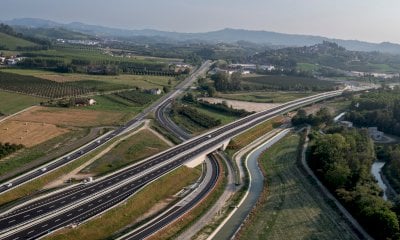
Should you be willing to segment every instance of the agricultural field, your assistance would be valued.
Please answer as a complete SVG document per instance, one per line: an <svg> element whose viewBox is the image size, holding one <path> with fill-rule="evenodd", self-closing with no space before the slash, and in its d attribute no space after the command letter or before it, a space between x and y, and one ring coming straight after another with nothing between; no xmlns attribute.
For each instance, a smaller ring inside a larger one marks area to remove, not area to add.
<svg viewBox="0 0 400 240"><path fill-rule="evenodd" d="M320 80L315 78L303 77L288 76L272 75L255 75L255 76L242 77L242 85L246 85L250 87L250 89L258 89L278 91L322 91L331 90L336 89L337 83L330 81L324 80Z"/></svg>
<svg viewBox="0 0 400 240"><path fill-rule="evenodd" d="M97 175L103 175L121 168L129 164L137 162L155 154L164 150L169 147L165 142L161 140L155 135L151 131L144 129L126 139L121 142L110 151L100 158L95 161L91 164L82 170L81 173L88 174L86 173Z"/></svg>
<svg viewBox="0 0 400 240"><path fill-rule="evenodd" d="M358 239L345 221L331 206L324 198L318 190L316 186L312 184L299 168L296 162L297 158L297 152L300 136L293 134L286 137L270 148L259 160L261 166L266 177L266 182L265 189L261 196L259 203L242 229L237 239L328 239Z"/></svg>
<svg viewBox="0 0 400 240"><path fill-rule="evenodd" d="M41 102L46 101L46 99L38 97L30 96L22 94L0 91L0 114L9 115L15 113L33 105L39 104Z"/></svg>
<svg viewBox="0 0 400 240"><path fill-rule="evenodd" d="M17 115L11 119L15 121L28 122L51 124L59 126L76 127L85 127L106 126L119 125L124 117L124 114L122 113L110 111L98 111L85 109L71 108L42 107L38 106L34 108Z"/></svg>
<svg viewBox="0 0 400 240"><path fill-rule="evenodd" d="M104 84L110 84L118 86L123 86L129 88L133 88L137 87L142 89L161 88L164 86L175 86L179 81L175 77L161 76L139 75L133 75L123 74L115 76L96 75L92 75L75 73L58 73L50 71L43 70L19 69L12 68L8 69L2 69L2 72L13 73L21 75L25 75L30 76L62 83L65 82L74 82L74 84L79 85L79 81L83 81L87 84L90 84L90 80L96 82L96 86L101 83ZM111 89L102 87L103 91L115 90L115 86ZM91 85L89 88L93 86Z"/></svg>
<svg viewBox="0 0 400 240"><path fill-rule="evenodd" d="M21 144L27 147L31 147L37 145L55 137L62 135L68 132L68 129L58 127L53 124L34 122L10 121L8 120L0 124L0 142L7 142L15 144Z"/></svg>
<svg viewBox="0 0 400 240"><path fill-rule="evenodd" d="M316 64L308 63L297 63L296 69L302 71L309 72L318 71L320 68L320 66Z"/></svg>
<svg viewBox="0 0 400 240"><path fill-rule="evenodd" d="M19 38L0 32L0 49L11 50L15 50L19 47L31 47L36 46L38 45L34 43L23 39Z"/></svg>
<svg viewBox="0 0 400 240"><path fill-rule="evenodd" d="M0 89L42 97L53 98L58 98L70 96L77 96L89 93L91 91L88 89L70 85L56 82L34 77L2 72L0 72Z"/></svg>
<svg viewBox="0 0 400 240"><path fill-rule="evenodd" d="M221 98L233 100L252 102L261 103L282 103L294 100L300 98L309 96L314 94L316 93L310 92L283 92L277 91L279 92L252 92L230 93L218 93L217 97Z"/></svg>

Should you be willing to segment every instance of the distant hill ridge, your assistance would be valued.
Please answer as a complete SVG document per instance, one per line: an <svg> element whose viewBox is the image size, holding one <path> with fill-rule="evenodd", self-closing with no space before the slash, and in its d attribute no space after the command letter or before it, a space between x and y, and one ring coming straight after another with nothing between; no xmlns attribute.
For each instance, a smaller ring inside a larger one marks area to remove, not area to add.
<svg viewBox="0 0 400 240"><path fill-rule="evenodd" d="M348 40L334 39L325 37L308 35L290 34L267 31L259 31L227 28L222 30L200 33L185 33L162 31L150 29L136 30L131 30L107 27L95 25L90 25L78 22L74 22L66 24L58 23L53 21L33 18L20 18L2 22L10 25L17 26L23 26L37 28L50 28L59 27L86 34L106 37L110 36L121 37L133 37L137 36L160 37L177 41L194 40L212 42L225 42L230 43L240 41L244 41L275 46L309 46L328 41L333 42L349 50L358 51L376 51L385 53L400 54L400 44L387 42L377 43L373 43L356 40Z"/></svg>

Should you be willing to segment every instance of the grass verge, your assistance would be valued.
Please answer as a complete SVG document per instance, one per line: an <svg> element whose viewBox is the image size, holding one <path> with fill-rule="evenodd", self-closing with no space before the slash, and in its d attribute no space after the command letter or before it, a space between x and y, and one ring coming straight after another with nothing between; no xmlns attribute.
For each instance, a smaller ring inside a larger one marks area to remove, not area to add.
<svg viewBox="0 0 400 240"><path fill-rule="evenodd" d="M237 150L241 149L248 145L255 140L266 134L268 132L275 128L283 123L284 119L282 116L278 116L270 120L264 122L258 125L239 135L232 139L228 147L228 150ZM233 152L229 151L229 155L233 154Z"/></svg>
<svg viewBox="0 0 400 240"><path fill-rule="evenodd" d="M103 156L92 163L81 171L83 173L91 173L97 175L103 175L112 172L116 170L144 159L160 152L170 147L163 141L153 134L151 131L144 129L117 144L116 146Z"/></svg>

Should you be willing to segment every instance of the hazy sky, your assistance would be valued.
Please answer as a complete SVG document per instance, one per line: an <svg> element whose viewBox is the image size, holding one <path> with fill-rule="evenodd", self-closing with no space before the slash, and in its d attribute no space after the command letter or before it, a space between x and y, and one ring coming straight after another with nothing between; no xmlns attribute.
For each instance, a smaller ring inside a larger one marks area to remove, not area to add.
<svg viewBox="0 0 400 240"><path fill-rule="evenodd" d="M0 0L0 18L6 20L14 18L29 17L42 18L62 22L80 21L85 23L131 29L138 29L149 28L172 31L199 32L217 30L227 27L260 30L265 30L289 33L309 34L346 39L357 39L375 42L388 41L400 43L400 0L394 0L140 0L4 0Z"/></svg>

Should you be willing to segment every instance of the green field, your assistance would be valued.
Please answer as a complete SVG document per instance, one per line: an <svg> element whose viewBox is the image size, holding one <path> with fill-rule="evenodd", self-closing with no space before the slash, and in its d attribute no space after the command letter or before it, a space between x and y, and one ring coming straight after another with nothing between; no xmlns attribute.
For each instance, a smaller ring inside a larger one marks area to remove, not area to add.
<svg viewBox="0 0 400 240"><path fill-rule="evenodd" d="M35 105L43 101L45 101L45 99L39 97L35 97L21 94L2 91L0 91L0 114L10 115L26 108L30 106Z"/></svg>
<svg viewBox="0 0 400 240"><path fill-rule="evenodd" d="M318 65L309 63L297 63L296 69L302 71L308 72L317 71L320 67Z"/></svg>
<svg viewBox="0 0 400 240"><path fill-rule="evenodd" d="M36 46L36 44L26 40L12 36L5 34L0 32L0 49L6 48L4 49L9 50L16 50L17 47L29 47Z"/></svg>
<svg viewBox="0 0 400 240"><path fill-rule="evenodd" d="M312 95L317 93L309 92L244 92L240 93L229 93L225 94L219 93L217 97L233 100L234 100L263 103L282 103L305 97Z"/></svg>
<svg viewBox="0 0 400 240"><path fill-rule="evenodd" d="M125 166L136 162L146 158L164 150L168 148L168 145L148 130L143 130L121 142L110 151L81 171L84 173L91 173L97 175L102 175L116 170Z"/></svg>
<svg viewBox="0 0 400 240"><path fill-rule="evenodd" d="M309 180L298 167L296 163L297 149L299 142L299 135L292 134L280 141L272 147L261 157L260 162L263 170L267 176L265 189L261 197L261 204L258 205L240 233L239 239L268 239L272 240L277 239L324 239L328 240L333 239L357 239L353 232L342 218L321 195L315 185L311 184Z"/></svg>

